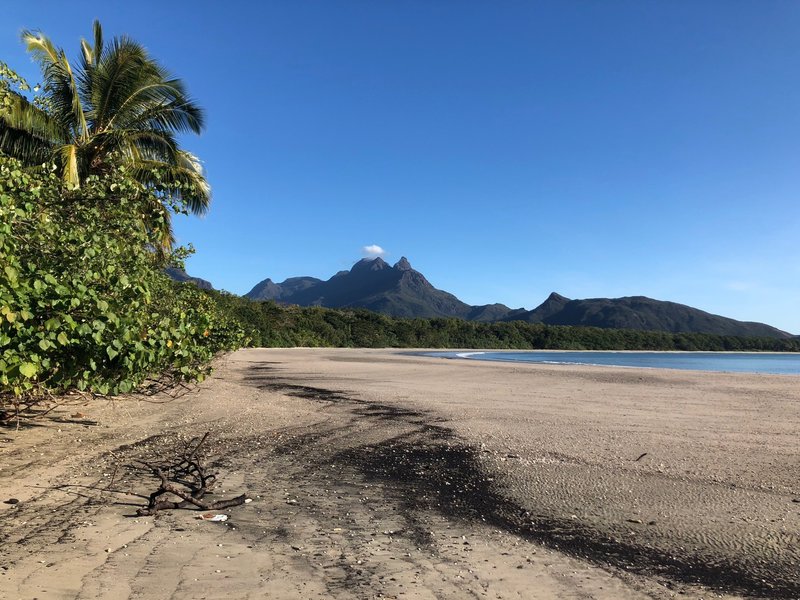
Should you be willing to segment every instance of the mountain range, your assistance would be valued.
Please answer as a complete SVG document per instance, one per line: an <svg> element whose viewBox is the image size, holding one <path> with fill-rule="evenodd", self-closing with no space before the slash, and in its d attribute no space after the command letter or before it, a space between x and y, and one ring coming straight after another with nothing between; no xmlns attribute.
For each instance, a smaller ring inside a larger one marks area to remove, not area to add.
<svg viewBox="0 0 800 600"><path fill-rule="evenodd" d="M554 293L533 310L513 309L502 304L468 305L454 295L436 288L403 257L393 267L380 258L359 260L350 270L340 271L326 281L312 277L292 277L278 284L266 278L245 295L252 300L272 300L280 303L335 308L363 308L395 317L452 318L489 322L520 320L533 323L658 331L677 333L706 333L722 335L755 336L778 338L792 337L788 333L762 323L737 321L674 302L656 300L642 296L574 300Z"/></svg>

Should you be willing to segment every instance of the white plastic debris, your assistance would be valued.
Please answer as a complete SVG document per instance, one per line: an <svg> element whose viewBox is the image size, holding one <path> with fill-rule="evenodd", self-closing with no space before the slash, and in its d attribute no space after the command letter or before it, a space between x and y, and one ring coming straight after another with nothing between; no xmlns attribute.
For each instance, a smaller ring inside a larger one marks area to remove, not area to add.
<svg viewBox="0 0 800 600"><path fill-rule="evenodd" d="M198 517L200 519L215 522L223 522L228 520L229 516L225 514L206 513Z"/></svg>

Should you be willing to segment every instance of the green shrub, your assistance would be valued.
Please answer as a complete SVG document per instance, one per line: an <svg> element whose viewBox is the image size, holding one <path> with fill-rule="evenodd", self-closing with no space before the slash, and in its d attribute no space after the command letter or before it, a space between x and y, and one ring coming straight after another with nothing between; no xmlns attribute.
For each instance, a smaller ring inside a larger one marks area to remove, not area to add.
<svg viewBox="0 0 800 600"><path fill-rule="evenodd" d="M175 284L163 272L165 259L154 251L153 233L146 227L164 216L162 196L119 171L89 178L79 190L66 187L51 167L25 169L13 159L0 156L0 395L4 400L34 397L76 389L102 394L128 393L147 379L165 374L184 380L203 378L210 358L219 352L241 346L245 341L242 329L233 319L226 317L210 297L190 284Z"/></svg>

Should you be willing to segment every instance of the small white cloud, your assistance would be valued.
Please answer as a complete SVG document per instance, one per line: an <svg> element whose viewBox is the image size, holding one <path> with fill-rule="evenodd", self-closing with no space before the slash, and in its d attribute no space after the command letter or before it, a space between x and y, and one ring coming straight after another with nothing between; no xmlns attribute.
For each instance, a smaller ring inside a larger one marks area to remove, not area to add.
<svg viewBox="0 0 800 600"><path fill-rule="evenodd" d="M362 252L365 256L370 257L376 258L385 255L386 251L381 247L377 245L373 244L362 247Z"/></svg>

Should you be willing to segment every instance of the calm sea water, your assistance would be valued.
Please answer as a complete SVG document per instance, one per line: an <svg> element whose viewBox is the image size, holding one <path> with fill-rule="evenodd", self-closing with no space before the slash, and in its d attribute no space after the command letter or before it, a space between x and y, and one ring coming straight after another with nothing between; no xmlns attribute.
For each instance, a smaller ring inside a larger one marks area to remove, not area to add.
<svg viewBox="0 0 800 600"><path fill-rule="evenodd" d="M431 352L426 355L463 359L550 364L612 366L621 367L660 368L705 371L800 375L800 353L716 353L694 352L619 352L577 351L487 351L485 352Z"/></svg>

